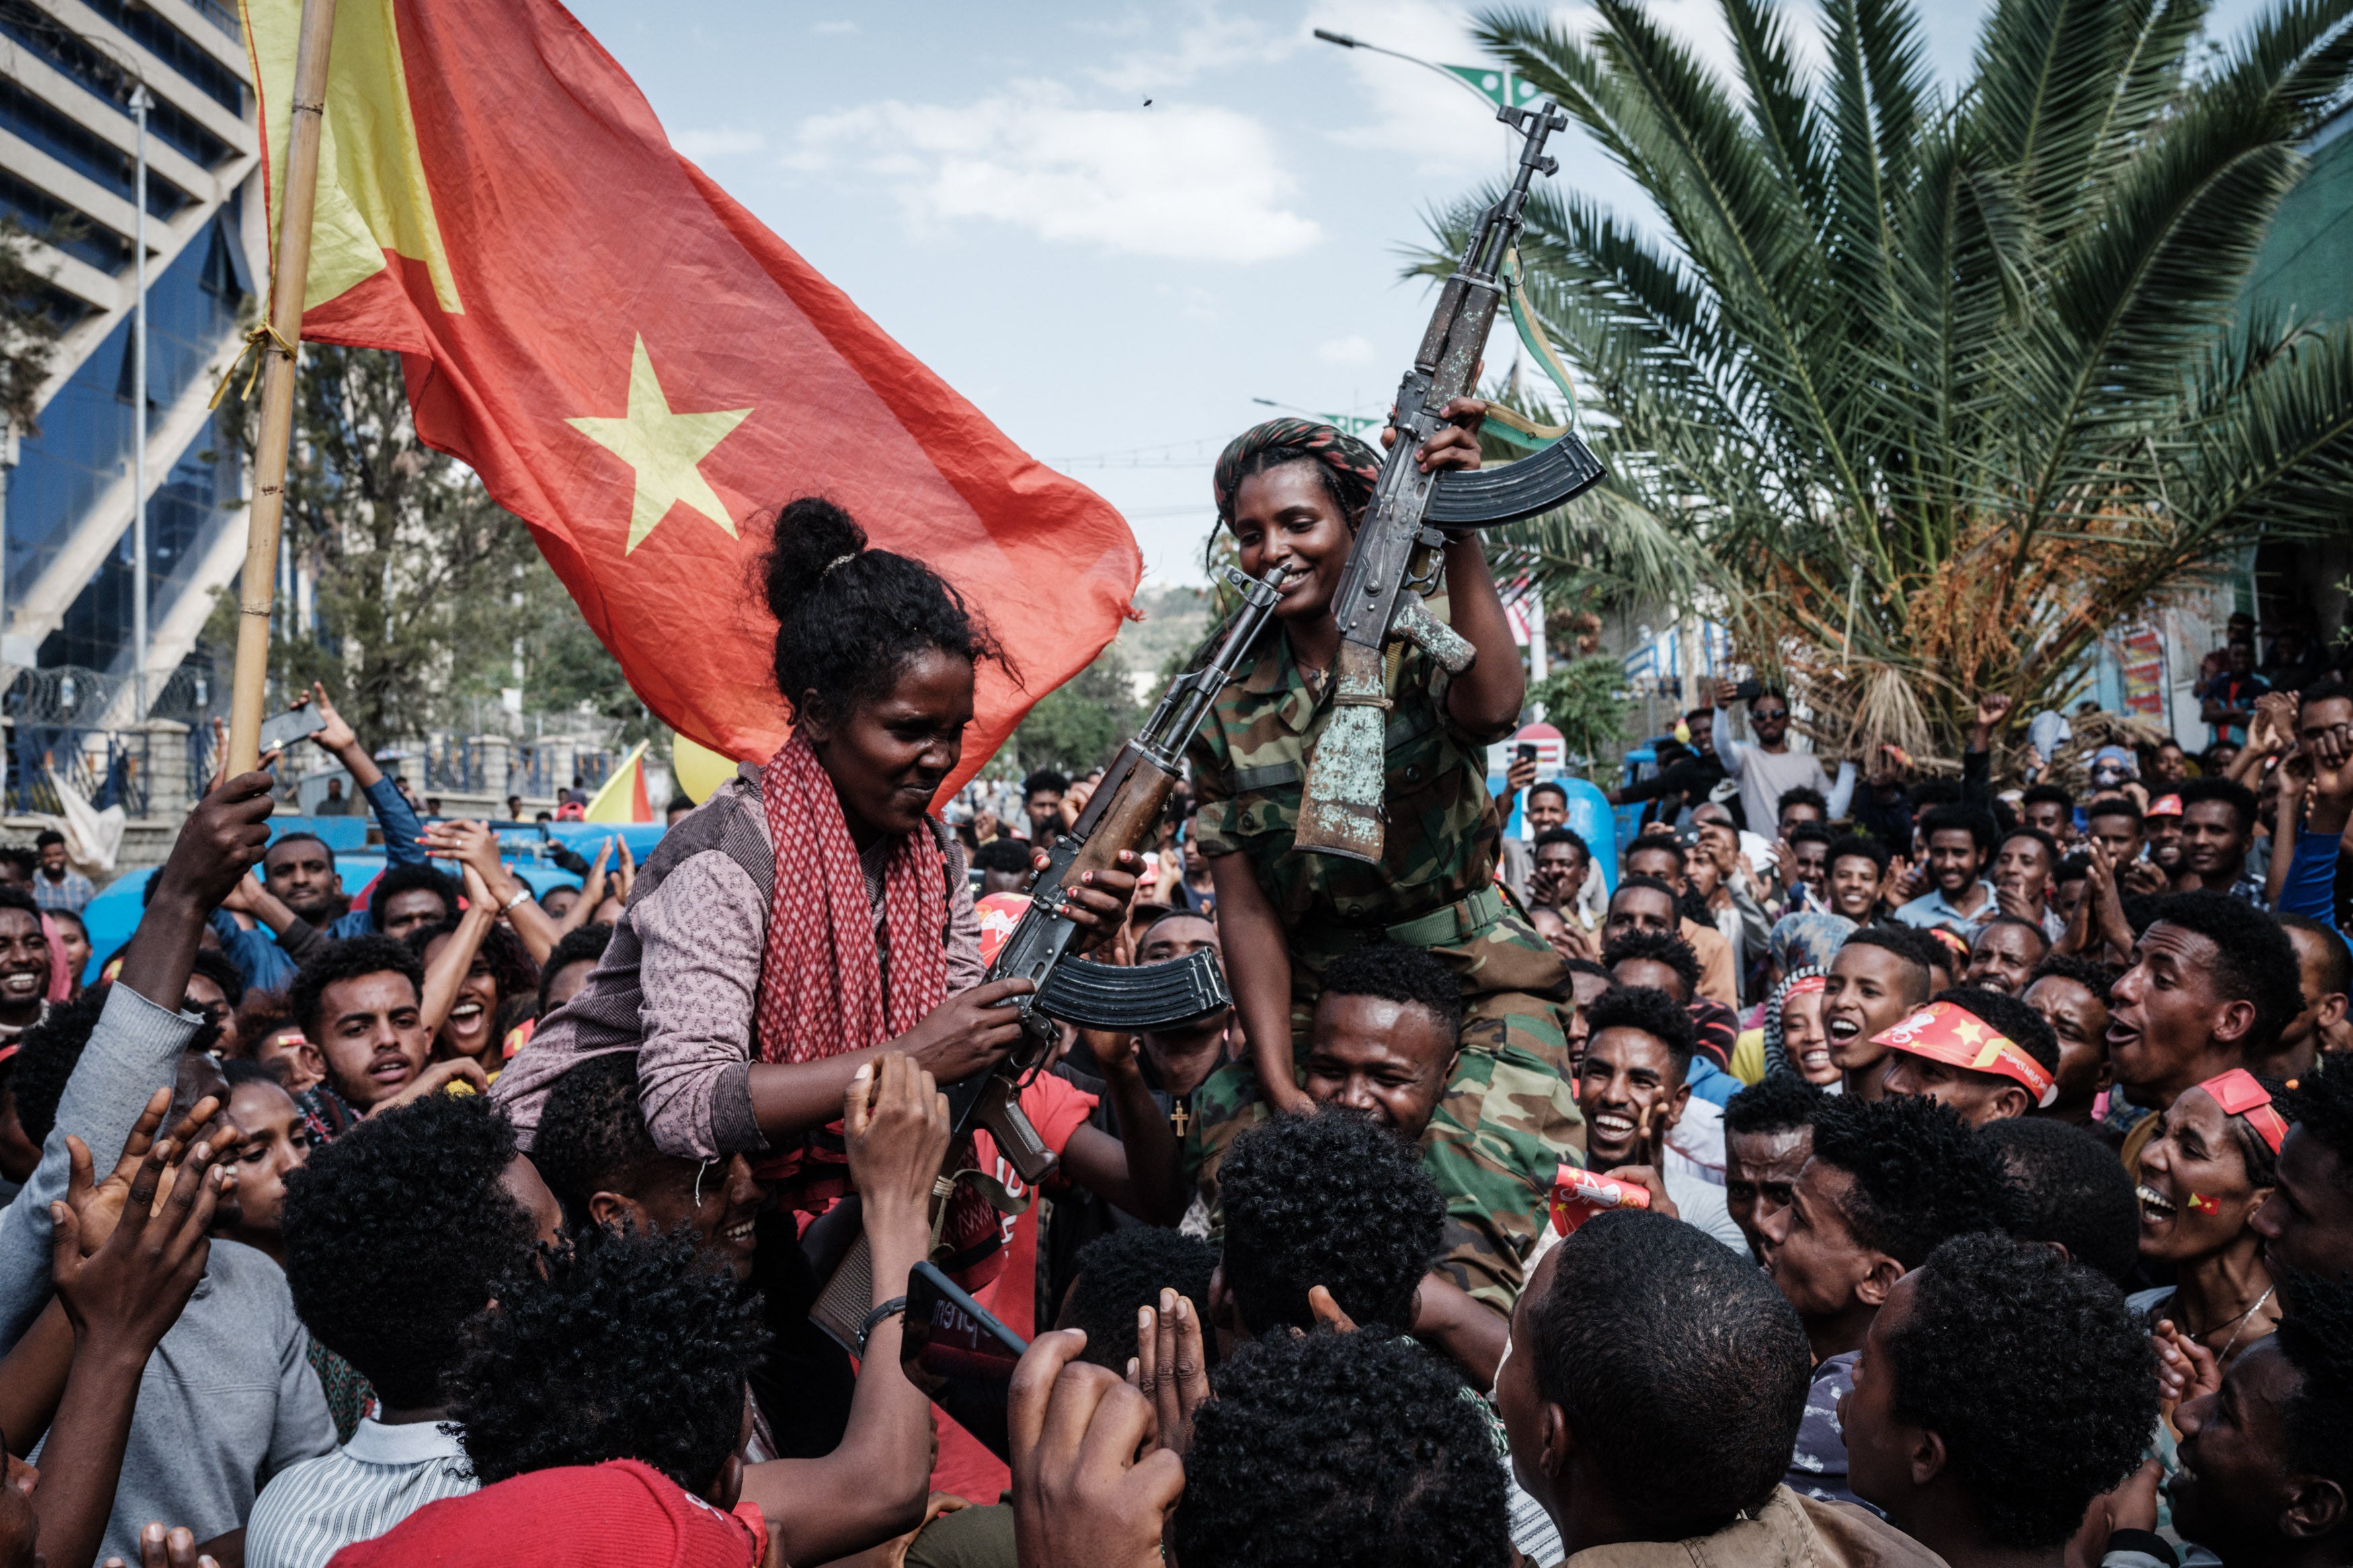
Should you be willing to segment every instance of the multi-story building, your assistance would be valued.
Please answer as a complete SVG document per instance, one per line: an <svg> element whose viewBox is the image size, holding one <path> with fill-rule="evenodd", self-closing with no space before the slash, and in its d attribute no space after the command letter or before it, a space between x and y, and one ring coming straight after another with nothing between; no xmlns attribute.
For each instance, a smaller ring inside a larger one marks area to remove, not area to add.
<svg viewBox="0 0 2353 1568"><path fill-rule="evenodd" d="M31 267L50 279L45 303L61 331L32 432L17 432L5 473L5 588L0 590L0 666L69 667L105 695L101 713L77 700L89 721L132 724L133 515L143 515L148 549L151 701L193 648L217 590L233 579L242 561L243 466L207 402L256 306L267 256L255 96L235 0L0 0L0 210L28 232ZM137 133L129 101L141 84L154 105L147 113L147 495L134 497L133 198Z"/></svg>

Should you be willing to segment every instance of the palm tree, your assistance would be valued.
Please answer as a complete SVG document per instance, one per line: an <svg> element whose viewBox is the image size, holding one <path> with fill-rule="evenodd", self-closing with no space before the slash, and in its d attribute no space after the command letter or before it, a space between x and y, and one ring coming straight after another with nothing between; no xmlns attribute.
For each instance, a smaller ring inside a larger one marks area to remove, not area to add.
<svg viewBox="0 0 2353 1568"><path fill-rule="evenodd" d="M1916 16L1902 0L1821 0L1822 69L1802 68L1771 0L1721 0L1737 62L1733 81L1704 67L1635 0L1596 0L1598 27L1583 35L1517 10L1482 16L1482 41L1567 109L1647 194L1663 226L1632 225L1575 193L1572 174L1535 196L1521 251L1525 295L1585 383L1586 414L1613 473L1603 490L1515 534L1559 583L1626 561L1726 615L1747 658L1803 682L1835 740L1952 740L1976 692L2007 691L2023 711L2072 696L2100 633L2254 541L2346 526L2353 470L2353 332L2239 311L2240 292L2275 210L2306 165L2298 144L2340 99L2353 64L2352 0L2288 0L2220 52L2203 47L2207 0L2000 0L1983 26L1968 83L1947 98L1925 68Z"/></svg>

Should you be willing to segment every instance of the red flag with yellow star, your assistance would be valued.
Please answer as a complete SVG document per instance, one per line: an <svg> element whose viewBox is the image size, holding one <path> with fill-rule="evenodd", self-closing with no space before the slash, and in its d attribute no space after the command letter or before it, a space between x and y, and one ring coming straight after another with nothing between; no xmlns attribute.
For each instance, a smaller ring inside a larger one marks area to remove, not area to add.
<svg viewBox="0 0 2353 1568"><path fill-rule="evenodd" d="M986 616L1019 678L983 666L976 721L952 788L976 771L1037 698L1084 667L1113 636L1141 574L1134 536L1107 501L1033 460L671 146L644 98L607 52L553 0L340 0L332 47L303 337L402 352L419 437L472 466L495 500L522 521L638 692L673 728L730 757L764 760L787 731L769 671L774 626L749 583L775 508L800 494L824 493L859 519L875 545L926 561ZM270 171L281 168L301 0L242 0Z"/></svg>

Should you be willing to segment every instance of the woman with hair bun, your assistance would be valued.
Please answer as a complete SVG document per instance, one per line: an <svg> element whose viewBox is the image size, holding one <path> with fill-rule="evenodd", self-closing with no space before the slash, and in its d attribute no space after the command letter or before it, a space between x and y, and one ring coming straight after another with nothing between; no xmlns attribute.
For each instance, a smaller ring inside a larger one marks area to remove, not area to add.
<svg viewBox="0 0 2353 1568"><path fill-rule="evenodd" d="M839 1192L845 1165L837 1124L851 1078L881 1051L903 1052L944 1085L995 1065L1019 1037L1019 1016L1007 1003L1032 987L1016 979L983 984L977 927L961 847L928 809L960 758L979 661L1003 656L954 588L919 561L869 547L864 531L833 502L803 497L781 510L765 569L765 604L777 621L773 673L795 724L791 737L762 769L745 768L670 830L643 868L605 955L581 992L544 1020L494 1087L527 1149L547 1089L581 1057L638 1050L640 1104L652 1140L667 1154L722 1163L743 1153L789 1207L818 1213ZM1073 897L1073 911L1100 932L1116 923L1135 879L1128 868L1096 873Z"/></svg>

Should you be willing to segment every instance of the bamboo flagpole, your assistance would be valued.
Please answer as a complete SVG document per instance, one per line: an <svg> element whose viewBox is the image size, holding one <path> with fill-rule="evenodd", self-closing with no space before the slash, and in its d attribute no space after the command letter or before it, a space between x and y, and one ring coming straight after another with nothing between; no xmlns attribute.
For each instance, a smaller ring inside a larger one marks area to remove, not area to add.
<svg viewBox="0 0 2353 1568"><path fill-rule="evenodd" d="M288 153L281 176L283 194L268 321L250 338L260 359L261 415L255 455L255 484L242 578L226 778L252 771L258 764L276 573L290 435L296 361L307 282L328 70L337 0L304 0L291 94Z"/></svg>

